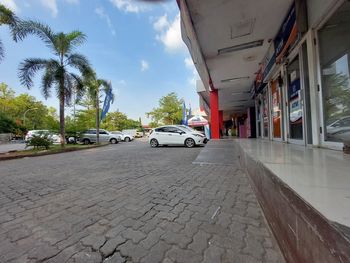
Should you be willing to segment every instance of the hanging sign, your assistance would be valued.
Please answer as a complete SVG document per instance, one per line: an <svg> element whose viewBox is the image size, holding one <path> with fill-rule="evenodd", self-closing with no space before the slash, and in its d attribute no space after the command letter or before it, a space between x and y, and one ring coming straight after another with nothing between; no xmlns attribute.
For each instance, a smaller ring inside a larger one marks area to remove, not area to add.
<svg viewBox="0 0 350 263"><path fill-rule="evenodd" d="M288 50L290 46L294 43L297 38L298 34L298 30L297 26L296 15L295 3L294 2L278 33L274 41L275 46L275 50L276 62L279 63Z"/></svg>

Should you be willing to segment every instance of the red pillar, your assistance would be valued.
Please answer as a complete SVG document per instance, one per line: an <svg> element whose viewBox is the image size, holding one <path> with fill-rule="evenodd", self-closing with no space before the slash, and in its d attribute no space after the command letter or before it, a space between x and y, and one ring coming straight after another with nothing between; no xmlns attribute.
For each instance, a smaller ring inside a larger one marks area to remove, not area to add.
<svg viewBox="0 0 350 263"><path fill-rule="evenodd" d="M210 91L210 103L211 121L211 139L220 139L219 126L219 120L218 99L218 90L215 89L215 90Z"/></svg>

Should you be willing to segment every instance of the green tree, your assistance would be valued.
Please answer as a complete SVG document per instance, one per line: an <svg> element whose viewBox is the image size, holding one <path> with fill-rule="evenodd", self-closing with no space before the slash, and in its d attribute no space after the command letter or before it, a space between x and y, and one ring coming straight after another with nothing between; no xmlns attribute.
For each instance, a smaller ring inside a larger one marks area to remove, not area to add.
<svg viewBox="0 0 350 263"><path fill-rule="evenodd" d="M324 88L325 115L326 119L329 123L334 121L344 116L350 115L350 85L348 76L344 74L339 73L335 74L332 74L324 78L324 82L325 90Z"/></svg>
<svg viewBox="0 0 350 263"><path fill-rule="evenodd" d="M7 84L3 83L0 83L0 111L5 112L3 113L10 112L13 107L13 101L15 97L15 93L13 89L9 88Z"/></svg>
<svg viewBox="0 0 350 263"><path fill-rule="evenodd" d="M50 97L52 89L55 89L59 102L60 134L62 147L64 147L65 139L65 106L70 104L73 92L76 92L77 96L81 97L84 92L83 78L79 75L69 71L72 69L78 70L81 75L86 75L90 73L90 66L86 57L80 54L74 52L74 50L85 42L86 37L81 31L73 31L67 34L62 32L54 33L49 26L33 21L23 21L18 24L16 32L18 39L23 39L29 34L37 35L52 51L56 59L51 59L29 58L20 64L19 72L19 76L22 84L29 88L33 87L33 79L37 71L44 70L41 87L42 92L45 98Z"/></svg>
<svg viewBox="0 0 350 263"><path fill-rule="evenodd" d="M178 98L177 94L173 92L162 97L159 101L159 106L158 108L154 108L151 112L146 113L148 117L151 117L152 121L153 124L158 125L161 123L166 124L179 124L181 123L182 115L182 108L183 100Z"/></svg>
<svg viewBox="0 0 350 263"><path fill-rule="evenodd" d="M0 4L0 26L4 25L8 25L11 31L14 40L16 40L15 33L16 27L19 20L18 19L11 10L10 10L4 6L5 5ZM0 38L0 63L4 56L4 48L2 42Z"/></svg>
<svg viewBox="0 0 350 263"><path fill-rule="evenodd" d="M106 118L101 125L104 129L111 131L115 131L117 130L121 131L125 129L140 129L141 127L139 121L133 120L128 118L127 115L121 112L117 111L118 112L111 112L107 114Z"/></svg>
<svg viewBox="0 0 350 263"><path fill-rule="evenodd" d="M112 103L114 99L114 97L113 93L111 93L112 88L111 83L103 79L98 79L95 72L92 72L85 78L84 83L88 92L88 94L92 101L94 101L94 107L96 112L95 115L96 137L97 135L96 140L97 144L99 144L99 140L100 118L100 111L101 95L102 91L106 96L110 93L112 94Z"/></svg>

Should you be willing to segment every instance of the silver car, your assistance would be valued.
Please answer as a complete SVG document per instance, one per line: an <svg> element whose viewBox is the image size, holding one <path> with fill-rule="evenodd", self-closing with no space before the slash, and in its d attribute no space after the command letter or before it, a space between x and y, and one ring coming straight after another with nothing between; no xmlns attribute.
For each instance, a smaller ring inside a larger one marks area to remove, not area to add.
<svg viewBox="0 0 350 263"><path fill-rule="evenodd" d="M121 137L117 135L111 133L105 130L101 129L99 131L99 141L102 142L109 142L113 144L117 144L120 140L121 142ZM89 129L81 134L79 141L80 142L84 144L96 143L97 139L96 133L96 129Z"/></svg>

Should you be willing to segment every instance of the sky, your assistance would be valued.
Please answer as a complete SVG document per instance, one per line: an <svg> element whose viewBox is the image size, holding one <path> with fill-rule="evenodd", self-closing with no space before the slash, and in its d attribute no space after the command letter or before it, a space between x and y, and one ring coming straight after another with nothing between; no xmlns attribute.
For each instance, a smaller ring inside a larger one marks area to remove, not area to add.
<svg viewBox="0 0 350 263"><path fill-rule="evenodd" d="M88 57L99 78L111 80L116 98L109 111L119 110L134 119L141 118L144 125L149 122L145 114L158 105L158 100L163 96L171 92L176 92L180 98L184 99L187 105L191 105L192 109L198 108L198 96L195 90L195 83L198 76L187 48L181 38L179 10L175 0L170 0L161 4L148 4L133 0L0 0L0 2L12 10L22 19L29 19L38 20L48 25L56 32L69 32L73 30L79 30L87 35L87 42L76 50ZM40 91L40 77L42 73L37 74L34 87L28 90L21 85L17 75L19 65L25 58L49 58L53 57L48 48L38 38L31 36L20 42L16 43L12 41L7 27L3 26L0 29L0 36L5 49L5 57L0 64L0 82L6 83L19 94L25 92L44 102L48 106L52 106L58 109L58 99L54 97L45 100Z"/></svg>

